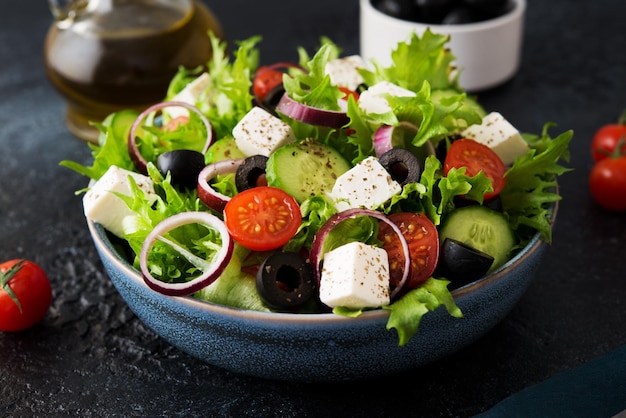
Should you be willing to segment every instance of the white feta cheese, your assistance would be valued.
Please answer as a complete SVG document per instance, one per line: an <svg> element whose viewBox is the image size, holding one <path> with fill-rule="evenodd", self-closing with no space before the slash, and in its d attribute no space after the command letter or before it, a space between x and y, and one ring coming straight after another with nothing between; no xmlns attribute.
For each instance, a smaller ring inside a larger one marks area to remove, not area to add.
<svg viewBox="0 0 626 418"><path fill-rule="evenodd" d="M386 81L382 81L370 87L360 94L358 103L360 108L368 113L379 114L385 113L391 110L391 109L385 97L386 95L390 95L398 97L412 97L416 96L415 92L401 87L393 83Z"/></svg>
<svg viewBox="0 0 626 418"><path fill-rule="evenodd" d="M211 84L211 79L208 73L203 73L190 83L171 99L171 101L183 102L195 106L198 101L200 100L202 95ZM171 118L182 117L184 116L189 117L189 110L183 107L169 107L164 110Z"/></svg>
<svg viewBox="0 0 626 418"><path fill-rule="evenodd" d="M340 211L352 208L362 207L370 209L375 209L388 200L394 195L400 192L402 188L399 183L393 180L391 176L375 157L368 157L337 178L337 179L329 196L335 201L336 208Z"/></svg>
<svg viewBox="0 0 626 418"><path fill-rule="evenodd" d="M484 117L481 124L477 125L472 125L461 132L462 136L473 139L491 148L502 160L506 166L512 165L516 158L525 154L529 151L529 147L527 143L522 137L517 129L513 126L498 112L492 112Z"/></svg>
<svg viewBox="0 0 626 418"><path fill-rule="evenodd" d="M260 107L253 107L238 123L233 129L232 133L238 147L246 156L259 155L269 156L273 151L282 146L295 141L295 136L290 126L286 123Z"/></svg>
<svg viewBox="0 0 626 418"><path fill-rule="evenodd" d="M362 57L358 55L352 55L329 61L325 67L325 72L330 78L332 84L336 86L345 87L351 90L355 91L364 81L358 70L360 68L366 68L366 64Z"/></svg>
<svg viewBox="0 0 626 418"><path fill-rule="evenodd" d="M144 193L146 200L153 202L156 198L153 182L150 178L144 175L126 170L116 166L111 166L103 176L96 182L92 186L86 193L83 198L84 213L86 217L99 224L114 234L121 237L124 231L123 225L126 218L134 216L134 212L130 210L124 201L114 193L118 193L129 196L132 195L128 176L132 176L138 186Z"/></svg>
<svg viewBox="0 0 626 418"><path fill-rule="evenodd" d="M390 304L388 255L384 249L364 244L360 242L351 242L326 253L324 257L320 281L319 296L321 301L329 307L336 307L341 306L354 309L363 308L373 308Z"/></svg>

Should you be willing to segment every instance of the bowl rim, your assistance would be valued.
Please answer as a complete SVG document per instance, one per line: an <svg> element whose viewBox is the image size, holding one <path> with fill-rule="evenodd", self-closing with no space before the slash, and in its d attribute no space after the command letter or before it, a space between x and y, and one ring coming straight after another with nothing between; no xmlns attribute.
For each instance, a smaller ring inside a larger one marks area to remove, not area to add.
<svg viewBox="0 0 626 418"><path fill-rule="evenodd" d="M503 15L493 18L478 22L459 24L436 24L416 22L395 17L386 14L374 7L371 0L360 0L361 13L369 13L384 22L385 25L394 25L412 29L423 29L430 28L434 31L439 32L445 32L451 34L477 32L497 28L508 24L524 17L527 5L525 0L511 0L514 4L513 9Z"/></svg>
<svg viewBox="0 0 626 418"><path fill-rule="evenodd" d="M130 278L134 284L142 287L147 291L153 292L160 297L168 299L172 302L195 309L233 318L239 318L243 320L276 323L295 323L303 325L323 322L329 324L337 324L349 321L354 322L373 321L378 322L388 317L391 312L381 308L365 311L360 315L354 318L349 318L332 313L308 313L294 314L290 313L257 311L222 305L188 296L170 296L159 293L149 288L139 272L115 250L104 228L90 219L86 218L89 230L94 244L101 254L119 270L124 278ZM508 271L516 268L523 263L525 259L540 249L545 243L540 233L536 232L525 246L512 258L499 268L487 276L451 291L456 303L461 299L469 296L475 291L497 281L506 275ZM550 223L553 228L560 201L556 200L552 205L550 212Z"/></svg>

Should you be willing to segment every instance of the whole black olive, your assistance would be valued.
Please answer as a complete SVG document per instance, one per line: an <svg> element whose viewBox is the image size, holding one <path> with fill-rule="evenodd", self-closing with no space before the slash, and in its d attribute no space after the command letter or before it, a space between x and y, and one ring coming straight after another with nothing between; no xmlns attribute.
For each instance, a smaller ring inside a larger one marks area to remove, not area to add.
<svg viewBox="0 0 626 418"><path fill-rule="evenodd" d="M484 276L489 270L494 261L493 257L466 244L447 237L441 245L440 256L436 274L443 276L451 281L451 288L457 288L474 281Z"/></svg>
<svg viewBox="0 0 626 418"><path fill-rule="evenodd" d="M491 18L503 15L504 14L511 10L514 6L513 2L509 0L463 0L465 4L474 10L482 14L487 18Z"/></svg>
<svg viewBox="0 0 626 418"><path fill-rule="evenodd" d="M373 0L372 5L381 12L393 17L406 20L416 20L416 8L413 0Z"/></svg>
<svg viewBox="0 0 626 418"><path fill-rule="evenodd" d="M455 0L414 0L417 9L416 13L418 22L429 23L433 23L437 24L441 22L444 17L454 6L456 2Z"/></svg>
<svg viewBox="0 0 626 418"><path fill-rule="evenodd" d="M171 183L176 186L185 189L193 189L197 187L198 181L198 176L200 172L205 166L204 155L199 152L191 150L173 150L160 154L157 158L156 165L160 173L165 177L169 171L171 174Z"/></svg>
<svg viewBox="0 0 626 418"><path fill-rule="evenodd" d="M402 186L419 180L423 167L418 158L418 157L408 150L403 148L392 148L383 154L379 159L380 164L389 172L393 180L397 181Z"/></svg>
<svg viewBox="0 0 626 418"><path fill-rule="evenodd" d="M307 302L315 293L316 286L313 267L301 256L294 252L275 252L262 263L256 275L256 288L262 300L269 306L276 309L292 309L300 306Z"/></svg>
<svg viewBox="0 0 626 418"><path fill-rule="evenodd" d="M235 181L237 189L239 192L266 184L265 175L268 157L261 155L252 155L254 156L247 157L241 165L237 169L235 177Z"/></svg>
<svg viewBox="0 0 626 418"><path fill-rule="evenodd" d="M471 23L477 22L485 19L485 17L482 17L480 13L465 5L461 5L452 9L444 16L442 20L442 24L453 25Z"/></svg>

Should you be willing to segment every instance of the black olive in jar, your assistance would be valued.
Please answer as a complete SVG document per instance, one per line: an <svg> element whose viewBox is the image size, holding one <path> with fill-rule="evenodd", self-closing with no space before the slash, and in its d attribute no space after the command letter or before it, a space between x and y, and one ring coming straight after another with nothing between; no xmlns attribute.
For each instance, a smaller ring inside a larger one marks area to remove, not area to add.
<svg viewBox="0 0 626 418"><path fill-rule="evenodd" d="M449 25L473 23L490 19L501 16L509 12L514 6L514 2L510 0L389 0L372 0L372 5L381 12L393 17L409 21L428 24L441 24Z"/></svg>

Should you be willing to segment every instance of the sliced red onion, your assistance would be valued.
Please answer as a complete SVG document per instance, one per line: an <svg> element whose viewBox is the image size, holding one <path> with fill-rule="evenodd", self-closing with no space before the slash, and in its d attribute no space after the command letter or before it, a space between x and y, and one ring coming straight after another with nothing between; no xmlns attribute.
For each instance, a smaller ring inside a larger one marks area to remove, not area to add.
<svg viewBox="0 0 626 418"><path fill-rule="evenodd" d="M147 162L142 156L136 143L136 132L147 115L153 112L169 107L183 107L197 114L205 125L207 133L207 137L201 153L205 155L213 140L213 128L210 122L202 112L196 107L185 102L173 101L168 101L166 102L160 102L149 107L138 116L131 127L127 143L130 156L139 172L147 175Z"/></svg>
<svg viewBox="0 0 626 418"><path fill-rule="evenodd" d="M319 287L321 276L320 265L322 257L322 247L324 241L331 230L340 223L347 219L359 216L368 216L373 217L389 225L399 238L405 258L403 273L402 277L398 284L392 291L389 298L393 300L400 292L407 282L410 274L410 254L408 244L404 236L398 226L391 221L386 215L378 211L362 208L352 208L335 214L329 218L316 234L312 243L309 257L311 263L314 268L316 279Z"/></svg>
<svg viewBox="0 0 626 418"><path fill-rule="evenodd" d="M397 126L383 125L375 131L373 141L374 149L377 157L381 157L386 152L394 147L394 135L401 135L403 138L407 132L414 137L417 133L419 128L410 122L402 121Z"/></svg>
<svg viewBox="0 0 626 418"><path fill-rule="evenodd" d="M155 226L144 242L140 254L140 268L145 282L152 289L160 293L171 296L182 296L189 295L213 283L221 274L231 260L234 244L222 220L207 212L181 212L165 219ZM179 251L181 255L201 270L202 274L190 281L181 283L167 283L154 278L149 271L148 262L148 255L157 240L167 243ZM166 233L180 226L192 223L202 224L218 231L222 238L222 243L221 247L212 260L208 261L196 256L163 236Z"/></svg>
<svg viewBox="0 0 626 418"><path fill-rule="evenodd" d="M209 183L212 179L219 175L235 173L237 169L246 159L230 159L228 160L224 160L214 163L208 165L199 173L197 190L198 192L198 198L208 207L218 212L222 212L226 204L230 199L230 197L216 191Z"/></svg>
<svg viewBox="0 0 626 418"><path fill-rule="evenodd" d="M341 128L349 123L350 119L345 112L329 110L312 107L291 99L286 92L281 98L275 109L288 117L305 123L317 126L323 126L333 128Z"/></svg>

